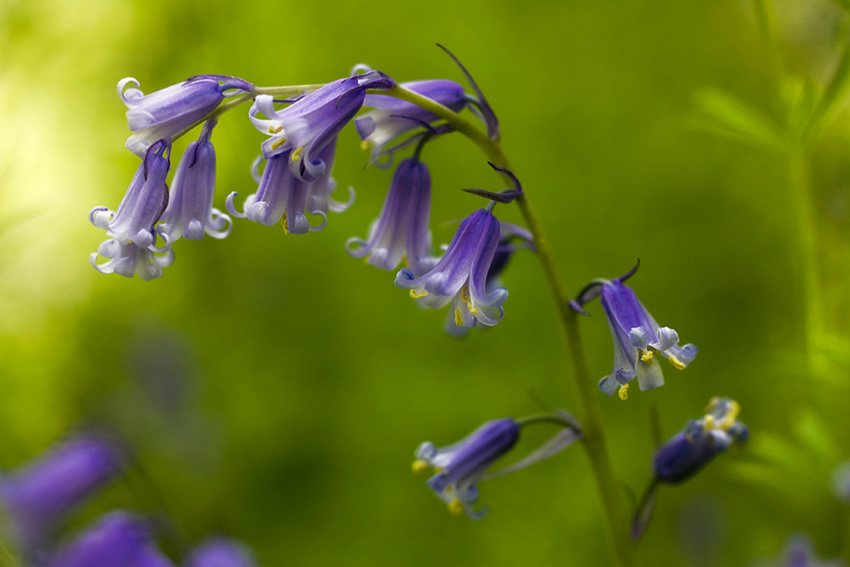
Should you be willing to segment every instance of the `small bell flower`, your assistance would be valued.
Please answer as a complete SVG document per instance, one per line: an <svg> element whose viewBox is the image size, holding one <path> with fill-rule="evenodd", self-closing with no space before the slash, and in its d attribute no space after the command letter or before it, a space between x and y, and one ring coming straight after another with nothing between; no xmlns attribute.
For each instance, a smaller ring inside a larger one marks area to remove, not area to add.
<svg viewBox="0 0 850 567"><path fill-rule="evenodd" d="M131 243L125 245L114 239L109 239L100 244L97 251L90 254L90 264L97 270L103 274L117 274L130 278L137 274L144 281L161 278L163 274L163 269L170 266L174 260L174 251L170 249L161 254L154 253L151 249L143 249ZM100 264L96 263L98 256L102 256L108 260Z"/></svg>
<svg viewBox="0 0 850 567"><path fill-rule="evenodd" d="M170 192L168 204L160 219L159 230L171 244L182 237L192 240L201 240L205 233L214 238L220 239L228 236L232 227L232 222L229 216L212 207L215 187L216 157L210 138L215 122L207 122L204 126L198 141L190 142L175 172Z"/></svg>
<svg viewBox="0 0 850 567"><path fill-rule="evenodd" d="M138 88L139 82L130 76L119 81L117 89L120 97L128 108L127 116L129 129L135 133L127 140L126 147L140 157L144 157L150 145L164 138L173 143L171 137L199 121L215 109L226 96L254 90L252 84L236 77L217 75L199 75L190 78L183 82L146 95L136 87L124 88L131 83Z"/></svg>
<svg viewBox="0 0 850 567"><path fill-rule="evenodd" d="M154 246L156 238L155 225L166 208L169 197L166 179L170 165L169 158L171 146L163 139L151 146L133 178L129 187L116 212L109 210L105 207L97 207L90 212L90 220L92 224L107 231L107 235L124 245L131 243L142 249Z"/></svg>
<svg viewBox="0 0 850 567"><path fill-rule="evenodd" d="M629 382L637 377L641 391L663 386L664 381L662 371L655 355L665 356L675 368L682 370L695 358L698 348L691 344L678 346L679 338L675 330L668 327L660 327L637 298L632 290L622 283L637 271L639 263L629 273L615 280L596 279L583 289L577 300L570 302L571 308L584 314L582 305L599 296L614 341L615 355L612 374L599 381L600 390L609 396L618 391L620 399L627 399Z"/></svg>
<svg viewBox="0 0 850 567"><path fill-rule="evenodd" d="M250 550L240 543L234 540L222 538L214 538L206 541L195 548L186 562L186 567L256 567L256 563Z"/></svg>
<svg viewBox="0 0 850 567"><path fill-rule="evenodd" d="M311 184L294 176L289 166L290 151L274 155L268 159L256 192L246 198L244 205L244 212L237 211L234 204L234 197L238 194L234 192L227 197L226 204L228 211L237 218L246 218L269 227L281 221L286 233L302 234L311 231L319 231L325 227L327 217L323 211L310 211L324 218L322 224L315 227L310 225L305 214ZM330 174L326 172L321 175Z"/></svg>
<svg viewBox="0 0 850 567"><path fill-rule="evenodd" d="M708 408L708 412L702 419L689 421L684 430L672 438L656 452L653 462L655 476L659 482L674 484L687 480L712 460L714 456L725 451L734 443L744 444L748 439L748 428L736 420L740 410L739 403L728 398L713 398Z"/></svg>
<svg viewBox="0 0 850 567"><path fill-rule="evenodd" d="M379 156L387 144L404 134L418 128L424 124L429 124L439 120L439 116L415 104L386 95L370 94L365 97L364 106L374 109L354 119L356 130L363 141L362 145L364 149L371 148L373 161ZM404 83L400 85L439 103L456 113L461 111L467 103L463 87L454 81L440 79Z"/></svg>
<svg viewBox="0 0 850 567"><path fill-rule="evenodd" d="M263 156L268 160L286 152L289 166L296 177L303 181L311 181L325 173L328 167L318 154L330 143L335 140L340 130L351 120L361 108L368 89L390 89L396 85L393 80L378 71L371 71L332 82L305 96L281 110L275 110L273 97L266 95L258 95L248 115L256 128L270 137L262 144ZM257 117L261 112L266 119Z"/></svg>
<svg viewBox="0 0 850 567"><path fill-rule="evenodd" d="M509 418L495 420L485 423L464 439L446 447L438 448L429 442L422 443L416 451L412 470L417 473L432 468L437 472L427 482L428 486L446 503L450 511L455 514L466 513L471 519L480 519L487 513L486 508L476 512L474 506L478 500L478 482L506 475L529 466L556 454L582 437L579 426L567 412L559 411L555 415L519 421ZM563 429L526 457L510 466L492 473L488 471L494 463L513 449L520 436L521 428L535 421L559 422Z"/></svg>
<svg viewBox="0 0 850 567"><path fill-rule="evenodd" d="M429 170L424 163L414 159L406 159L399 164L395 172L380 216L371 224L367 241L354 237L345 242L347 251L353 258L362 258L368 256L369 263L379 268L387 270L395 270L404 257L413 274L424 274L435 264L434 260L430 257L431 247L431 235L429 227L431 200L431 180Z"/></svg>
<svg viewBox="0 0 850 567"><path fill-rule="evenodd" d="M0 507L4 510L10 523L8 527L9 535L25 550L31 550L42 545L65 518L96 492L118 476L123 467L124 459L120 451L114 444L103 438L92 436L77 436L61 443L35 462L13 473L0 476Z"/></svg>
<svg viewBox="0 0 850 567"><path fill-rule="evenodd" d="M404 268L396 274L395 283L398 287L410 290L410 296L423 306L438 309L452 303L456 326L473 326L476 322L488 326L497 325L504 313L501 306L508 297L507 289L501 288L488 291L486 287L487 278L499 241L500 229L499 222L490 210L482 209L475 212L462 222L457 232L443 255L433 268L417 277L410 269Z"/></svg>

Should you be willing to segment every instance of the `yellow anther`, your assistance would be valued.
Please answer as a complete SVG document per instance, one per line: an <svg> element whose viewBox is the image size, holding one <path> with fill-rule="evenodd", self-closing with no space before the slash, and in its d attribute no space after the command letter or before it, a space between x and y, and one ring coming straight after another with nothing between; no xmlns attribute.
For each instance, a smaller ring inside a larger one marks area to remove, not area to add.
<svg viewBox="0 0 850 567"><path fill-rule="evenodd" d="M420 473L428 469L429 467L426 461L420 459L416 459L412 464L412 471L415 473Z"/></svg>
<svg viewBox="0 0 850 567"><path fill-rule="evenodd" d="M465 303L469 304L470 300L469 291L467 286L464 286L461 290L461 298Z"/></svg>
<svg viewBox="0 0 850 567"><path fill-rule="evenodd" d="M428 292L424 290L420 292L414 289L410 289L410 297L414 299L419 299L425 297L429 295L429 292Z"/></svg>
<svg viewBox="0 0 850 567"><path fill-rule="evenodd" d="M680 370L684 370L686 367L686 365L676 357L673 355L669 355L668 358L669 362L677 369Z"/></svg>
<svg viewBox="0 0 850 567"><path fill-rule="evenodd" d="M474 315L478 313L479 311L477 308L470 304L468 306L470 313Z"/></svg>
<svg viewBox="0 0 850 567"><path fill-rule="evenodd" d="M289 236L290 232L288 228L288 221L287 216L285 210L284 212L281 221L282 226L285 234Z"/></svg>
<svg viewBox="0 0 850 567"><path fill-rule="evenodd" d="M641 360L646 363L648 364L652 364L654 359L654 356L652 351L651 350L647 350L647 351L641 354Z"/></svg>
<svg viewBox="0 0 850 567"><path fill-rule="evenodd" d="M716 429L713 416L711 415L706 415L704 418L704 422L703 431L706 432Z"/></svg>
<svg viewBox="0 0 850 567"><path fill-rule="evenodd" d="M455 321L457 326L463 326L464 321L460 309L456 309L454 313L455 315Z"/></svg>
<svg viewBox="0 0 850 567"><path fill-rule="evenodd" d="M282 131L283 127L280 125L276 126L269 126L268 131L272 134L276 134Z"/></svg>
<svg viewBox="0 0 850 567"><path fill-rule="evenodd" d="M619 398L624 401L628 399L628 396L629 384L626 384L619 387L618 394Z"/></svg>
<svg viewBox="0 0 850 567"><path fill-rule="evenodd" d="M449 512L455 515L460 515L464 512L463 506L458 498L453 498L448 505Z"/></svg>
<svg viewBox="0 0 850 567"><path fill-rule="evenodd" d="M286 143L288 141L284 138L281 138L274 142L273 142L271 146L272 150L275 150Z"/></svg>
<svg viewBox="0 0 850 567"><path fill-rule="evenodd" d="M714 410L719 404L720 398L718 397L713 397L710 401L708 406L705 410L706 414Z"/></svg>
<svg viewBox="0 0 850 567"><path fill-rule="evenodd" d="M716 426L725 431L726 431L734 425L736 419L740 412L740 405L735 400L730 400L728 412L721 423Z"/></svg>
<svg viewBox="0 0 850 567"><path fill-rule="evenodd" d="M294 150L291 155L291 160L293 161L297 161L300 159L300 155L304 148L305 147L301 146Z"/></svg>
<svg viewBox="0 0 850 567"><path fill-rule="evenodd" d="M372 147L372 142L368 140L363 140L360 145L361 149L364 150L368 150Z"/></svg>

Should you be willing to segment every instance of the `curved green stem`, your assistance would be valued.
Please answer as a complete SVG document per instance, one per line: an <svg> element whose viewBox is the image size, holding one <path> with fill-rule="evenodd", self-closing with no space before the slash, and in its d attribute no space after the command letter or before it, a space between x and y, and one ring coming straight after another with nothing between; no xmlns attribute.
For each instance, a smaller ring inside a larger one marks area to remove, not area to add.
<svg viewBox="0 0 850 567"><path fill-rule="evenodd" d="M555 257L540 221L525 193L515 200L534 238L538 257L543 267L550 290L557 307L560 321L573 369L572 380L579 407L579 420L582 426L585 448L589 457L598 489L602 500L607 529L616 559L616 564L625 567L634 565L634 547L630 539L619 495L620 491L615 475L604 432L600 410L597 401L599 394L595 381L591 377L582 346L576 313L568 307L569 298L557 267ZM498 141L491 140L478 128L446 107L413 91L398 86L388 91L375 91L376 94L386 94L413 103L441 117L476 144L493 164L509 170L513 170ZM514 184L507 175L501 174L510 185Z"/></svg>

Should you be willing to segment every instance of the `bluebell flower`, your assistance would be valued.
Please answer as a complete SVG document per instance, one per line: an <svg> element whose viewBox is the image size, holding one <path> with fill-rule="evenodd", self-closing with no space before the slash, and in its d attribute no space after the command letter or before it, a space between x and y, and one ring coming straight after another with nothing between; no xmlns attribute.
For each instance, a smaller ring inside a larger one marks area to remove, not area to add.
<svg viewBox="0 0 850 567"><path fill-rule="evenodd" d="M339 202L330 197L336 191L337 185L331 173L336 150L337 141L333 139L319 154L319 159L326 164L326 172L310 183L307 201L307 210L314 214L333 212L342 212L348 209L354 202L355 194L353 187L348 187L349 199L345 202Z"/></svg>
<svg viewBox="0 0 850 567"><path fill-rule="evenodd" d="M166 179L170 164L169 159L171 146L163 139L151 146L133 178L129 187L116 212L109 210L105 207L95 207L90 214L90 221L99 228L107 229L107 235L124 245L131 243L142 249L154 246L157 235L155 225L166 208L169 196Z"/></svg>
<svg viewBox="0 0 850 567"><path fill-rule="evenodd" d="M104 438L93 436L80 436L67 439L35 462L13 473L0 476L0 505L5 511L9 524L7 528L10 536L25 550L30 550L43 544L68 514L78 507L98 490L115 478L122 471L124 459L119 449L112 443Z"/></svg>
<svg viewBox="0 0 850 567"><path fill-rule="evenodd" d="M500 235L499 242L488 271L485 286L487 293L491 293L497 289L504 287L501 277L517 250L526 249L535 251L532 234L524 228L510 223L500 222ZM475 326L477 320L471 319L472 326L457 326L455 314L451 312L446 317L444 328L449 335L460 338L468 334L470 328Z"/></svg>
<svg viewBox="0 0 850 567"><path fill-rule="evenodd" d="M556 417L546 416L544 420L562 422L562 429L555 435L526 457L510 466L492 473L488 471L498 459L513 449L519 439L521 428L536 419L518 422L511 418L500 419L487 422L463 439L451 445L440 448L429 442L422 443L416 451L413 472L420 472L432 468L437 472L426 483L446 504L453 514L466 513L471 519L480 519L487 513L486 508L479 511L474 510L479 496L477 486L479 482L515 472L556 454L580 438L581 432L577 422L566 412L558 411Z"/></svg>
<svg viewBox="0 0 850 567"><path fill-rule="evenodd" d="M499 222L490 210L482 209L475 212L462 222L457 232L442 257L431 270L417 277L411 270L404 268L396 275L395 282L398 287L410 290L410 295L420 304L430 308L441 308L451 303L457 326L472 326L478 323L488 326L497 324L503 315L502 305L508 296L507 289L501 288L488 291L486 287L487 277L499 242L500 230Z"/></svg>
<svg viewBox="0 0 850 567"><path fill-rule="evenodd" d="M238 218L247 218L255 222L269 226L281 222L286 233L302 234L311 231L318 231L324 229L327 216L322 210L309 211L324 218L320 226L310 226L305 214L311 183L303 180L294 175L289 166L290 150L277 154L268 159L256 192L245 199L244 212L237 211L234 204L235 191L227 197L226 205L229 212ZM329 176L331 172L327 171L312 183L321 182L325 176Z"/></svg>
<svg viewBox="0 0 850 567"><path fill-rule="evenodd" d="M759 567L844 567L845 563L839 560L822 560L816 555L810 538L802 534L795 534L788 540L782 557L777 560L769 561L763 561L755 564Z"/></svg>
<svg viewBox="0 0 850 567"><path fill-rule="evenodd" d="M174 262L174 252L170 249L160 254L146 248L140 248L133 243L123 244L114 239L104 241L100 244L97 251L90 254L90 264L102 274L118 274L129 278L138 275L144 282L163 277L163 269L169 266ZM102 256L108 260L102 264L97 263L98 256Z"/></svg>
<svg viewBox="0 0 850 567"><path fill-rule="evenodd" d="M186 562L186 567L255 567L256 563L249 549L237 541L223 538L212 538L197 546Z"/></svg>
<svg viewBox="0 0 850 567"><path fill-rule="evenodd" d="M431 180L429 170L424 163L415 159L407 159L398 164L380 216L372 223L367 240L351 237L346 243L346 249L351 256L358 258L369 256L369 263L384 270L395 270L404 257L413 274L425 274L435 263L431 256L431 235L429 227L431 199Z"/></svg>
<svg viewBox="0 0 850 567"><path fill-rule="evenodd" d="M702 419L689 421L684 430L673 437L655 453L653 464L654 473L658 481L673 484L685 481L711 461L715 455L724 452L734 443L745 443L748 438L748 428L736 420L741 408L737 402L728 398L713 398L707 410L708 412Z"/></svg>
<svg viewBox="0 0 850 567"><path fill-rule="evenodd" d="M194 124L216 108L224 98L230 94L253 91L253 87L251 83L235 77L218 75L199 75L190 78L183 82L146 95L137 88L124 88L131 83L138 88L139 82L130 76L119 81L117 89L120 97L128 108L127 115L129 129L135 133L126 141L126 146L141 158L145 155L150 145L162 139L166 139L172 142L171 137Z"/></svg>
<svg viewBox="0 0 850 567"><path fill-rule="evenodd" d="M80 536L61 550L47 563L47 567L173 567L173 563L164 556L153 546L151 529L148 523L124 511L116 511L106 515L91 529Z"/></svg>
<svg viewBox="0 0 850 567"><path fill-rule="evenodd" d="M378 71L370 71L332 82L298 100L282 110L275 110L273 97L266 95L257 96L249 114L254 125L263 133L270 136L262 145L263 155L268 160L285 152L288 156L288 161L294 175L303 181L309 181L326 173L327 165L318 154L334 140L339 132L356 114L362 106L367 89L390 89L396 85L393 80ZM267 119L258 118L261 112Z"/></svg>
<svg viewBox="0 0 850 567"><path fill-rule="evenodd" d="M216 164L215 151L210 138L215 121L205 123L198 140L189 144L175 172L170 192L168 204L160 219L159 231L172 243L183 237L192 240L201 240L205 233L216 239L228 237L232 226L232 219L212 206L215 188Z"/></svg>
<svg viewBox="0 0 850 567"><path fill-rule="evenodd" d="M400 136L425 124L433 123L441 118L437 115L419 106L387 95L371 94L365 97L364 106L374 109L354 119L356 129L362 140L364 149L371 148L373 159L377 158L387 144ZM466 104L465 92L462 86L454 81L439 79L402 83L400 86L413 91L439 103L455 112L460 112Z"/></svg>
<svg viewBox="0 0 850 567"><path fill-rule="evenodd" d="M610 395L618 391L621 399L626 399L629 382L637 377L641 391L663 386L664 381L662 371L655 357L659 355L666 357L675 368L682 370L695 358L698 348L691 344L678 346L679 338L675 330L668 327L660 327L637 298L632 290L622 283L637 271L639 264L628 273L615 280L595 280L582 291L576 301L570 302L573 308L583 313L582 305L599 296L614 341L615 355L612 374L600 380L599 386L603 393Z"/></svg>

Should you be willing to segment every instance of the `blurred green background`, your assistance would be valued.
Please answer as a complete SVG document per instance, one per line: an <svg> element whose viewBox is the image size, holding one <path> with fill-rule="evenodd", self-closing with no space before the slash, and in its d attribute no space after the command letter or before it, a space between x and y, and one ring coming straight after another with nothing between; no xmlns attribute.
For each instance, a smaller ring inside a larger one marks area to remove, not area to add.
<svg viewBox="0 0 850 567"><path fill-rule="evenodd" d="M812 210L807 220L790 175L792 158L752 135L763 122L780 131L820 93L837 65L849 18L827 0L776 2L784 78L779 80L750 3L741 0L581 1L370 3L99 1L2 0L0 15L0 467L15 468L79 426L98 423L120 431L143 465L86 507L74 523L82 525L115 506L168 514L181 541L189 546L214 531L247 541L263 565L604 565L609 561L598 498L585 455L578 447L516 475L483 484L480 493L491 514L480 523L450 515L410 467L414 449L424 440L447 445L488 419L539 413L542 405L575 410L568 362L542 270L531 254L517 254L504 279L511 293L502 324L456 341L442 332L444 312L420 311L388 274L347 256L342 245L349 236L365 236L383 201L391 173L369 168L352 127L343 132L334 174L341 187L355 186L358 198L350 211L331 217L325 231L300 237L238 219L228 240L177 243L177 260L157 282L99 275L86 260L106 236L85 218L94 205L117 206L139 162L123 146L128 131L115 83L133 75L147 93L200 73L233 74L265 86L329 81L346 75L354 63L365 62L401 81L463 76L434 44L447 45L472 72L501 119L504 147L547 229L571 294L595 277L617 277L642 260L632 286L657 320L701 348L696 361L682 374L665 364L666 387L627 400L599 396L624 500L642 491L650 476L650 406L657 404L666 438L700 415L710 397L721 394L739 400L753 441L743 450L731 450L686 484L661 490L654 521L639 549L644 565L743 565L778 554L792 532L810 533L821 556L850 558L850 508L830 494L830 473L850 456L848 402L850 116L839 103L805 156ZM475 147L456 135L430 145L425 153L434 180L434 241L448 243L456 220L483 204L460 187L503 188ZM240 109L223 117L213 137L218 156L217 207L230 191L254 192L249 168L262 140ZM581 324L591 369L598 378L610 372L613 346L600 308ZM517 210L498 207L500 218L519 223Z"/></svg>

